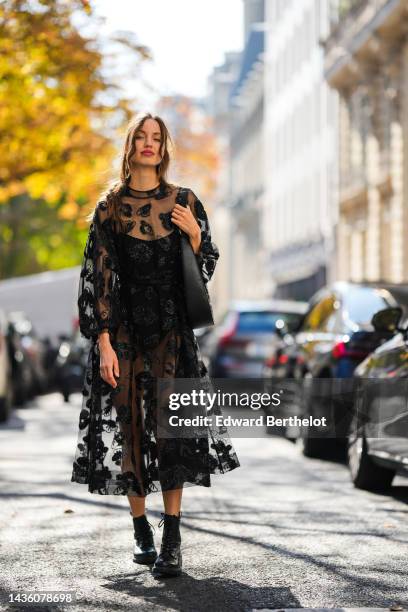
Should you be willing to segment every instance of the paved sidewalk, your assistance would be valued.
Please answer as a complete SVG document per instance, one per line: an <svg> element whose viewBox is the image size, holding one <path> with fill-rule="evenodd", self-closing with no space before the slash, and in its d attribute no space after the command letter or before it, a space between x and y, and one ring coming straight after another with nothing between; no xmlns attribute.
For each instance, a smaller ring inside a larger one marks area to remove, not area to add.
<svg viewBox="0 0 408 612"><path fill-rule="evenodd" d="M154 580L148 568L132 563L133 533L126 497L91 495L84 486L70 482L71 466L76 442L80 395L75 397L73 406L64 404L57 393L42 397L33 407L18 411L9 424L0 427L0 579L3 591L75 591L78 603L70 606L41 608L74 612L130 610L161 612L165 610L233 612L263 610L387 610L393 602L400 602L408 610L407 523L408 480L397 476L391 495L379 495L356 490L352 487L346 467L340 463L304 459L296 446L284 439L234 439L242 467L224 476L214 476L212 488L190 487L184 491L182 527L184 574L179 578ZM148 497L150 521L155 525L158 546L162 532L157 527L162 509L160 494Z"/></svg>

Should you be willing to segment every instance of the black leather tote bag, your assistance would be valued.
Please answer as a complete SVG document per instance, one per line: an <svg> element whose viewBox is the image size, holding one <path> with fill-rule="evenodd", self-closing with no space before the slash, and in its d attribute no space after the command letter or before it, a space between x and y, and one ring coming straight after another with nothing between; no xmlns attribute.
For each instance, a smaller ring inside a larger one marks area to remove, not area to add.
<svg viewBox="0 0 408 612"><path fill-rule="evenodd" d="M187 234L180 228L178 228L180 235L180 243L182 263L182 270L187 316L192 329L214 325L213 311L208 291L200 271L199 265L191 245ZM179 195L175 201L185 207L187 206L187 191L181 187Z"/></svg>
<svg viewBox="0 0 408 612"><path fill-rule="evenodd" d="M201 274L198 263L187 234L179 228L180 234L182 265L182 270L187 314L190 325L193 329L208 326L214 325L213 312L208 291Z"/></svg>

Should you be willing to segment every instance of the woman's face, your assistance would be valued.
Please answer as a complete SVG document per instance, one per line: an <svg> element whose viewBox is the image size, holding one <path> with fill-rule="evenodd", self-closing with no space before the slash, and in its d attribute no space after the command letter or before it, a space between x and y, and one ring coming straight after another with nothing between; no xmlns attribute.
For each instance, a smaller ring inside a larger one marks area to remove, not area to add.
<svg viewBox="0 0 408 612"><path fill-rule="evenodd" d="M155 166L160 163L161 159L160 153L161 139L160 127L157 121L149 118L145 120L142 126L135 134L135 145L136 149L134 154L131 159L132 164L140 164L144 166Z"/></svg>

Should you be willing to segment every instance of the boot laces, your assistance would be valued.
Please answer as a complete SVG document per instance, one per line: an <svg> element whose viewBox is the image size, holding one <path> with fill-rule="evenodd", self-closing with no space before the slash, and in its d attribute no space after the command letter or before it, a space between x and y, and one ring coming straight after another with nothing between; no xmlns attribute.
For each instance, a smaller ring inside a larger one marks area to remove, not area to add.
<svg viewBox="0 0 408 612"><path fill-rule="evenodd" d="M152 533L151 528L155 534L155 530L154 527L146 518L146 522L139 523L135 531L136 540L139 546L146 546L151 543Z"/></svg>
<svg viewBox="0 0 408 612"><path fill-rule="evenodd" d="M179 522L174 522L170 523L167 523L163 537L161 547L161 552L172 552L172 549L180 543L179 534ZM164 524L165 520L165 514L161 512L162 517L158 525L159 528ZM181 518L181 512L180 512L177 518Z"/></svg>
<svg viewBox="0 0 408 612"><path fill-rule="evenodd" d="M161 513L162 518L161 518L159 522L158 527L161 528L164 523L165 519L165 513ZM183 513L179 512L179 515L166 515L169 516L177 516L177 518L181 518L182 514Z"/></svg>

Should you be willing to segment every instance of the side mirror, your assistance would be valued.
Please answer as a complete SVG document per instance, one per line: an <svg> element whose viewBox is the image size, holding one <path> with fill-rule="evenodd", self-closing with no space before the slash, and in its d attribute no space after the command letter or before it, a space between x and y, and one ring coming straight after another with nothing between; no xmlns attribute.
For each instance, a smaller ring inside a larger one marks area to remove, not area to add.
<svg viewBox="0 0 408 612"><path fill-rule="evenodd" d="M403 315L403 311L401 307L391 307L379 311L374 314L371 320L371 322L375 330L379 332L395 332L400 331L399 324Z"/></svg>
<svg viewBox="0 0 408 612"><path fill-rule="evenodd" d="M277 319L275 323L275 332L280 338L284 338L282 337L289 332L289 329L287 323L282 319Z"/></svg>
<svg viewBox="0 0 408 612"><path fill-rule="evenodd" d="M296 321L296 319L287 323L288 329L288 333L295 335L300 331L304 323L306 318L306 314L301 315Z"/></svg>

